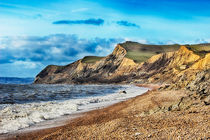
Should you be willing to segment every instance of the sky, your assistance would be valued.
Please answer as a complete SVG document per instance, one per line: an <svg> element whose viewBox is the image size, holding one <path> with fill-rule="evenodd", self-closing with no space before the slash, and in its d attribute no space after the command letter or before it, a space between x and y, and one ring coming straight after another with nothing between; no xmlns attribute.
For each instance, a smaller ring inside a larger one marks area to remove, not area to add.
<svg viewBox="0 0 210 140"><path fill-rule="evenodd" d="M20 0L0 0L0 76L15 77L34 77L45 67L50 64L59 65L65 65L70 63L87 55L105 56L111 53L116 44L129 40L149 44L171 44L178 43L183 44L202 43L206 43L210 42L210 0L96 0Z"/></svg>

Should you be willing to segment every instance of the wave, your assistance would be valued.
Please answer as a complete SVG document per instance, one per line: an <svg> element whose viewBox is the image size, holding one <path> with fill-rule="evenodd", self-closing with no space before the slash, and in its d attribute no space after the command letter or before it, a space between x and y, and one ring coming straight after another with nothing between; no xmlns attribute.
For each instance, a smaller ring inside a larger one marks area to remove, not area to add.
<svg viewBox="0 0 210 140"><path fill-rule="evenodd" d="M14 103L12 104L4 103L0 104L0 119L1 117L0 126L0 133L6 133L22 129L43 121L53 119L65 115L87 111L98 108L98 107L102 107L137 96L147 91L147 89L134 86L130 85L113 85L115 86L109 85L28 85L26 86L20 86L16 87L16 91L18 91L15 96L13 96ZM123 90L125 90L127 94L120 94L118 93ZM27 92L22 93L23 87L25 87ZM31 93L32 90L33 92L36 88L39 92L35 92ZM29 98L27 95L35 95ZM4 95L9 93L0 93L0 94Z"/></svg>

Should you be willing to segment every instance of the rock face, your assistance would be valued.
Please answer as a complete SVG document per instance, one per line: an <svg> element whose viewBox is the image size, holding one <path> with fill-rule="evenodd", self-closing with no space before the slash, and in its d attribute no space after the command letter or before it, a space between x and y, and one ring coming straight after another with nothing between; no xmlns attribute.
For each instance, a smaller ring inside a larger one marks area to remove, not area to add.
<svg viewBox="0 0 210 140"><path fill-rule="evenodd" d="M195 77L196 77L191 83L186 86L186 89L190 89L189 90L196 93L201 100L203 100L206 105L210 105L210 69L208 69L197 73Z"/></svg>
<svg viewBox="0 0 210 140"><path fill-rule="evenodd" d="M131 59L125 58L126 52L124 48L119 45L117 45L112 54L111 54L106 57L101 59L101 60L94 63L83 63L81 59L71 64L64 66L56 66L52 65L48 66L37 75L35 81L33 82L37 84L44 83L50 84L61 83L66 83L68 84L73 83L77 84L78 83L82 84L83 83L117 83L125 81L127 81L127 78L132 75L132 71L136 71L135 70L139 64L134 63Z"/></svg>
<svg viewBox="0 0 210 140"><path fill-rule="evenodd" d="M148 61L143 64L142 68L143 70L148 72L149 74L148 81L151 82L167 83L172 84L176 84L177 88L184 87L188 84L193 80L195 79L195 75L199 72L210 68L210 59L209 55L210 53L207 53L204 58L196 54L192 51L183 46L182 45L178 51L165 53L153 56Z"/></svg>
<svg viewBox="0 0 210 140"><path fill-rule="evenodd" d="M115 48L113 52L109 55L93 63L84 63L82 59L75 62L71 64L64 66L58 66L52 65L48 66L37 75L34 83L39 84L43 83L50 84L56 84L60 83L73 84L99 83L128 83L132 82L137 83L167 83L172 85L171 89L172 88L180 88L185 87L189 84L195 79L197 74L202 71L210 69L210 53L208 52L201 56L197 54L185 46L181 46L180 49L174 51L161 53L153 56L146 61L141 63L134 62L134 60L125 56L129 53L127 48L123 47L123 44L118 44Z"/></svg>

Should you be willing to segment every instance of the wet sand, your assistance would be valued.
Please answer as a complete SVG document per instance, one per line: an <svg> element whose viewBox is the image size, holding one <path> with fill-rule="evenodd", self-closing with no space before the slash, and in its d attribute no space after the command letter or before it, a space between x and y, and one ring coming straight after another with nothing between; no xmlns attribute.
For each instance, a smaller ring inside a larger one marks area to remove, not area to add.
<svg viewBox="0 0 210 140"><path fill-rule="evenodd" d="M68 120L65 125L53 128L38 130L31 132L17 134L8 136L7 139L43 139L47 140L54 139L64 139L62 140L71 139L193 139L210 138L210 110L209 106L202 105L193 107L187 110L175 111L167 111L167 107L174 103L178 101L182 98L186 96L186 90L170 91L156 91L157 85L147 85L147 87L151 86L152 90L144 94L128 100L110 106L105 108L91 111L81 114L82 116L77 118ZM166 107L166 111L162 110L158 111L158 109ZM144 85L138 85L141 86L146 86Z"/></svg>

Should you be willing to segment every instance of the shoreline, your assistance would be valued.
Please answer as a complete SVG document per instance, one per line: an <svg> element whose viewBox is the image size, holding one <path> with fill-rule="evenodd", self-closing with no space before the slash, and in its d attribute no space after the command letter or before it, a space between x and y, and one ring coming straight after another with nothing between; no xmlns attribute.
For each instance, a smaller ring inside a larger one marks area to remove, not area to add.
<svg viewBox="0 0 210 140"><path fill-rule="evenodd" d="M171 105L171 103L175 103L181 99L186 96L185 90L181 90L161 91L155 90L158 88L157 85L150 85L145 84L137 86L146 87L152 87L152 90L148 91L145 93L129 99L109 106L104 108L90 111L84 113L79 117L71 120L67 120L65 125L57 127L40 130L28 133L23 133L16 135L12 135L6 139L19 139L23 140L30 139L68 139L66 138L75 139L117 139L115 138L124 139L146 139L150 138L157 139L165 139L169 138L174 139L180 138L191 139L202 138L206 138L210 137L210 135L208 134L210 126L208 125L210 115L208 106L202 106L197 109L196 107L189 110L173 111L172 112L162 110L154 112L156 108L164 108ZM194 111L196 114L195 116Z"/></svg>
<svg viewBox="0 0 210 140"><path fill-rule="evenodd" d="M97 109L89 111L82 113L77 113L78 117L71 119L66 120L64 124L64 125L59 126L55 127L47 128L43 129L39 129L32 132L31 131L27 132L17 133L12 134L11 136L6 134L6 136L5 138L2 134L4 140L9 139L22 139L20 140L28 139L29 136L32 139L36 139L37 136L43 136L47 134L58 130L58 129L67 127L72 125L74 127L79 125L83 125L87 123L89 124L92 123L92 120L89 122L84 121L84 118L89 118L93 116L98 116L103 115L108 113L103 113L101 112L105 112L109 110L115 110L116 112L115 108L117 108L128 101L130 100L134 100L136 97L141 96L147 93L147 92L140 95L139 95L135 97L129 99L125 101L122 101L100 109ZM125 106L123 105L124 106L119 108L121 109L122 108ZM103 121L101 119L97 121ZM0 137L1 139L1 134ZM114 116L113 118L115 118Z"/></svg>
<svg viewBox="0 0 210 140"><path fill-rule="evenodd" d="M59 127L65 125L67 121L72 120L76 118L81 117L83 114L83 112L79 113L74 113L70 115L66 115L53 119L48 120L41 122L39 122L31 126L21 129L17 130L13 132L6 133L0 134L0 140L2 139L6 139L11 137L12 136L18 135L21 134L25 134L30 133L34 131L40 131L51 128Z"/></svg>
<svg viewBox="0 0 210 140"><path fill-rule="evenodd" d="M115 102L111 103L107 105L105 104L102 106L94 109L90 109L86 111L82 111L80 112L67 115L61 116L61 117L50 120L47 120L43 122L40 122L27 128L21 129L14 132L10 132L5 134L0 134L0 139L9 139L13 137L16 139L17 135L19 137L18 135L23 135L33 133L33 131L39 132L39 131L57 128L57 127L61 127L66 125L70 122L73 121L78 118L83 117L88 114L96 111L99 110L103 109L108 108L114 105L134 98L136 97L132 97L123 101ZM133 86L141 87L145 88L152 89L152 84L151 87L145 85L139 86L140 85L135 85ZM142 95L148 92L149 91L147 91L140 95ZM56 124L53 123L55 122ZM50 126L45 126L48 125ZM139 94L138 96L140 96Z"/></svg>
<svg viewBox="0 0 210 140"><path fill-rule="evenodd" d="M136 86L141 87L152 89L150 90L152 91L156 90L162 86L163 85L151 84L135 84Z"/></svg>

